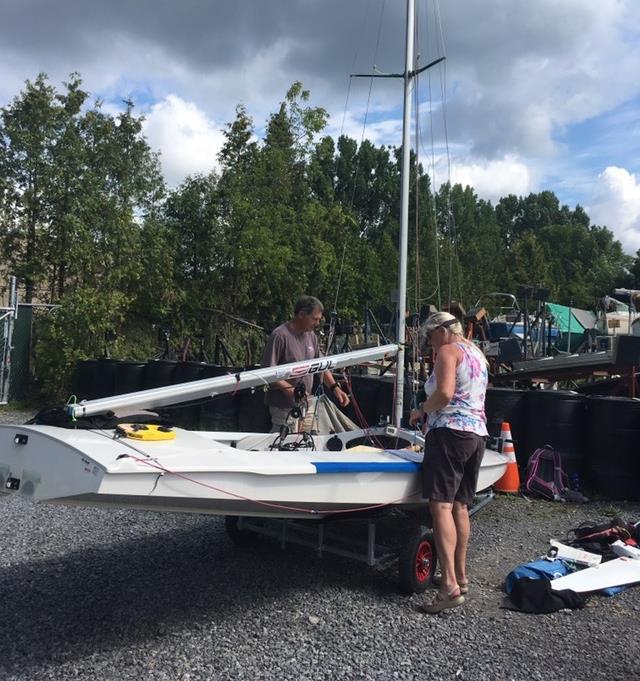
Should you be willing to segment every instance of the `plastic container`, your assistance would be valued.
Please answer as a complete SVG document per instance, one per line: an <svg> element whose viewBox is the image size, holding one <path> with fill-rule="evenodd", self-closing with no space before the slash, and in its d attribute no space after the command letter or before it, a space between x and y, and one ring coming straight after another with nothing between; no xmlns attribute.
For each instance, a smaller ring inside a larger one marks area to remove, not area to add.
<svg viewBox="0 0 640 681"><path fill-rule="evenodd" d="M636 501L640 500L640 418L640 401L624 397L594 397L586 399L588 446L586 468L588 482L595 491L611 499Z"/></svg>
<svg viewBox="0 0 640 681"><path fill-rule="evenodd" d="M515 451L518 461L527 461L530 455L538 448L549 445L561 454L563 471L569 476L576 473L581 477L584 473L586 454L586 417L585 398L576 392L555 390L532 390L527 393L526 400L527 423L526 428L526 444L523 452Z"/></svg>
<svg viewBox="0 0 640 681"><path fill-rule="evenodd" d="M144 389L145 383L146 361L122 360L118 360L115 365L114 386L114 394L119 395L138 391Z"/></svg>
<svg viewBox="0 0 640 681"><path fill-rule="evenodd" d="M145 370L144 385L145 389L149 389L171 385L175 382L174 378L177 362L173 360L158 359L148 361Z"/></svg>
<svg viewBox="0 0 640 681"><path fill-rule="evenodd" d="M486 392L485 409L487 420L487 428L490 436L495 437L500 435L502 422L508 422L510 427L518 464L524 468L528 459L526 452L526 435L527 431L526 396L530 391L526 390L497 387L489 387Z"/></svg>
<svg viewBox="0 0 640 681"><path fill-rule="evenodd" d="M220 395L201 402L199 409L200 429L210 431L239 431L238 413L239 405L238 393L233 392ZM229 374L234 374L243 370L239 368L208 364L204 366L201 378L212 378Z"/></svg>
<svg viewBox="0 0 640 681"><path fill-rule="evenodd" d="M72 376L71 385L72 392L78 400L95 399L97 390L96 386L98 370L98 359L89 359L77 362Z"/></svg>
<svg viewBox="0 0 640 681"><path fill-rule="evenodd" d="M182 403L178 403L167 408L169 414L173 423L178 426L189 429L198 429L200 426L201 399L199 400L192 400ZM187 383L199 380L204 377L204 372L207 364L198 362L180 362L176 364L172 377L173 385Z"/></svg>
<svg viewBox="0 0 640 681"><path fill-rule="evenodd" d="M115 394L115 381L116 367L118 360L107 358L100 358L97 363L95 379L93 399L100 398L109 397Z"/></svg>
<svg viewBox="0 0 640 681"><path fill-rule="evenodd" d="M346 416L359 426L365 425L374 426L378 424L379 410L379 394L382 389L382 378L377 376L365 376L351 375L351 381L352 391L355 398L351 400L350 404L343 410ZM356 402L366 424L362 424L361 418L356 410Z"/></svg>

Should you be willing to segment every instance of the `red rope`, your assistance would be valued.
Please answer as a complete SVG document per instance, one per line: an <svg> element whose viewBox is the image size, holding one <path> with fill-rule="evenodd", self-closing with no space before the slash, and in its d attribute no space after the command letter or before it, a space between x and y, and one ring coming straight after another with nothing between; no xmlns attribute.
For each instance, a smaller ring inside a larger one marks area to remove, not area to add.
<svg viewBox="0 0 640 681"><path fill-rule="evenodd" d="M365 433L379 448L384 449L380 440L370 431L372 430L365 417L353 392L350 376L345 375L345 380L349 389L349 394L360 426L365 432Z"/></svg>
<svg viewBox="0 0 640 681"><path fill-rule="evenodd" d="M126 456L139 463L142 463L162 472L178 477L187 481L213 490L244 501L248 501L255 504L276 509L306 513L310 515L330 515L342 513L348 513L372 510L398 504L413 498L420 494L418 491L408 497L402 498L389 502L365 506L340 509L335 509L327 511L320 511L313 509L308 509L262 501L234 493L195 479L181 473L168 469L156 462L126 454Z"/></svg>

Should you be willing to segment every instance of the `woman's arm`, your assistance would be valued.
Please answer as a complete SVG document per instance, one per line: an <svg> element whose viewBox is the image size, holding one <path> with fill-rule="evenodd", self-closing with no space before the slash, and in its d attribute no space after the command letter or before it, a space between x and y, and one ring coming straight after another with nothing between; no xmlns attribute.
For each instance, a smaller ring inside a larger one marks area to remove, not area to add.
<svg viewBox="0 0 640 681"><path fill-rule="evenodd" d="M412 411L410 417L410 422L412 426L418 421L431 412L439 410L447 406L455 394L456 372L461 356L461 351L453 344L447 344L442 347L438 353L435 363L434 369L436 377L436 389L426 401L422 403L418 409Z"/></svg>

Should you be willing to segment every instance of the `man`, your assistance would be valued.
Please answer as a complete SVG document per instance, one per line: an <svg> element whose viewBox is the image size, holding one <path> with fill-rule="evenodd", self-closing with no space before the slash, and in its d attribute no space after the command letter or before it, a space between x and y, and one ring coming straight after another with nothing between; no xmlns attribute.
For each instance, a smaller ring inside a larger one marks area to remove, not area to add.
<svg viewBox="0 0 640 681"><path fill-rule="evenodd" d="M260 363L264 367L303 361L320 357L317 337L314 332L321 322L324 310L322 303L315 297L306 295L299 298L295 305L293 318L277 327L270 335ZM307 375L301 379L281 380L272 383L266 395L266 401L270 411L272 422L272 432L278 432L284 424L293 425L293 430L310 432L314 427L315 398L311 396L313 384L313 375ZM305 418L299 423L288 418L296 400L295 393L296 385L302 381L304 385L308 406ZM337 383L330 371L325 371L321 377L327 390L333 393L338 404L342 407L349 405L349 397Z"/></svg>

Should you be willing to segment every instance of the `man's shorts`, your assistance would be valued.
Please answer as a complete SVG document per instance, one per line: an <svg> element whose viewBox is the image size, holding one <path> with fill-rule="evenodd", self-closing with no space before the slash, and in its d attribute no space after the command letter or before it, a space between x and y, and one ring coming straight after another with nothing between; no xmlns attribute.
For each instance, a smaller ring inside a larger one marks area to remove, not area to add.
<svg viewBox="0 0 640 681"><path fill-rule="evenodd" d="M423 497L430 500L451 503L455 501L469 505L473 502L481 463L485 447L485 437L473 433L460 431L447 428L437 428L428 431L425 444L425 452L422 466L423 486Z"/></svg>

